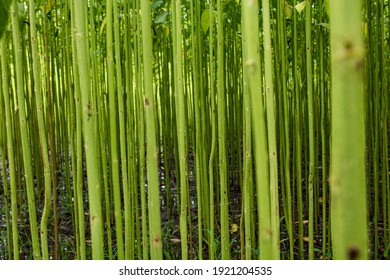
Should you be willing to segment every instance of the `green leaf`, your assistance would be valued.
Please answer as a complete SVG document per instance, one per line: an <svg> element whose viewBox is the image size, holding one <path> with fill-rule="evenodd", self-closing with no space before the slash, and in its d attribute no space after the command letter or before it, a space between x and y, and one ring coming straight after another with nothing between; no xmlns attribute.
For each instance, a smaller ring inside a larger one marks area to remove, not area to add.
<svg viewBox="0 0 390 280"><path fill-rule="evenodd" d="M159 24L165 22L166 19L169 13L168 11L164 11L164 12L156 16L155 20L154 21L155 24Z"/></svg>
<svg viewBox="0 0 390 280"><path fill-rule="evenodd" d="M161 6L164 2L165 1L159 0L154 2L153 2L151 6L151 10L153 11Z"/></svg>
<svg viewBox="0 0 390 280"><path fill-rule="evenodd" d="M203 32L205 32L205 34L210 26L210 11L209 9L205 9L202 14L201 19L201 23Z"/></svg>
<svg viewBox="0 0 390 280"><path fill-rule="evenodd" d="M9 12L9 8L12 1L13 0L1 0L0 5L0 39L5 30L5 28L8 22Z"/></svg>
<svg viewBox="0 0 390 280"><path fill-rule="evenodd" d="M296 9L298 13L301 13L305 7L306 5L306 1L303 1L295 5L295 9Z"/></svg>

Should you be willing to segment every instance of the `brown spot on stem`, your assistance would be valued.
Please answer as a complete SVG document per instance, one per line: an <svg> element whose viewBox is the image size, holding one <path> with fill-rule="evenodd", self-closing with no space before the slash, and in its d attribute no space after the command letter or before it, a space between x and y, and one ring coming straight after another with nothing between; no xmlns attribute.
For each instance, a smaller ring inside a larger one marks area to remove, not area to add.
<svg viewBox="0 0 390 280"><path fill-rule="evenodd" d="M347 52L351 51L352 47L353 49L353 44L350 40L346 40L344 44L344 46Z"/></svg>
<svg viewBox="0 0 390 280"><path fill-rule="evenodd" d="M87 103L87 110L88 120L92 115L92 105L90 101Z"/></svg>
<svg viewBox="0 0 390 280"><path fill-rule="evenodd" d="M154 243L154 244L158 245L161 244L161 237L160 236L156 236L153 241Z"/></svg>
<svg viewBox="0 0 390 280"><path fill-rule="evenodd" d="M272 235L272 230L270 229L266 229L264 232L267 237L271 237Z"/></svg>
<svg viewBox="0 0 390 280"><path fill-rule="evenodd" d="M150 106L150 100L147 98L145 98L145 105L146 107Z"/></svg>
<svg viewBox="0 0 390 280"><path fill-rule="evenodd" d="M348 253L347 251L348 257L348 259L351 260L357 260L359 257L360 253L360 249L355 246L352 246L348 248Z"/></svg>

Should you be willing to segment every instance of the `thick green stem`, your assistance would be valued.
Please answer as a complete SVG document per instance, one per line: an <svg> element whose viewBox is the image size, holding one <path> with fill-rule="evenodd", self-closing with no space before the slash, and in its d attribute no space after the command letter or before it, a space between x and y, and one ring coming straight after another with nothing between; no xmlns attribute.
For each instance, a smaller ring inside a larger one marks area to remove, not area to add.
<svg viewBox="0 0 390 280"><path fill-rule="evenodd" d="M332 84L331 98L332 102L331 176L330 178L332 227L332 236L334 255L334 259L367 259L368 255L366 201L365 156L365 141L363 92L364 88L363 76L364 70L364 53L363 36L361 28L355 28L361 24L361 0L356 0L330 1L331 15Z"/></svg>
<svg viewBox="0 0 390 280"><path fill-rule="evenodd" d="M78 72L80 79L81 105L82 109L82 119L87 171L88 181L89 208L92 244L92 256L95 260L104 258L103 242L103 226L101 204L101 189L97 159L96 157L98 153L97 148L95 130L95 114L91 92L90 81L90 73L88 64L89 52L87 46L87 32L86 19L87 3L74 0L74 32L77 50L77 56Z"/></svg>
<svg viewBox="0 0 390 280"><path fill-rule="evenodd" d="M273 78L273 65L272 61L273 55L272 49L271 32L270 5L269 0L262 0L263 8L264 49L265 86L264 84L266 101L267 125L268 147L269 166L270 194L271 228L270 235L271 233L272 259L280 259L280 255L279 234L280 236L279 221L278 184L278 172L277 153L276 132L274 87Z"/></svg>
<svg viewBox="0 0 390 280"><path fill-rule="evenodd" d="M141 0L142 45L144 69L144 81L145 97L144 102L146 122L147 150L147 163L148 185L148 197L150 238L151 258L156 260L158 259L162 259L162 242L161 229L160 206L159 181L158 174L158 150L156 142L155 108L153 90L153 61L151 24L150 7L149 1Z"/></svg>

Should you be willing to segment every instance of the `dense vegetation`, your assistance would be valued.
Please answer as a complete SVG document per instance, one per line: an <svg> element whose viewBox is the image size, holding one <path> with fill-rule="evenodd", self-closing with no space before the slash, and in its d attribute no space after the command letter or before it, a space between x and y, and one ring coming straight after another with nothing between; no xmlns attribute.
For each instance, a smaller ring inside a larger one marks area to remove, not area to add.
<svg viewBox="0 0 390 280"><path fill-rule="evenodd" d="M390 40L389 0L171 0L92 0L86 1L70 0L0 1L0 74L0 205L0 259L389 259L390 242L389 115Z"/></svg>

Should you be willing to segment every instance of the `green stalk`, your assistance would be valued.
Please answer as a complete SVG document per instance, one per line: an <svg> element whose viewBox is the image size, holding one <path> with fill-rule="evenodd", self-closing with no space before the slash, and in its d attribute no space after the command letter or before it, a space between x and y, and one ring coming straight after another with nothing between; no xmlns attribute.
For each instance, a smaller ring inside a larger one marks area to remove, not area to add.
<svg viewBox="0 0 390 280"><path fill-rule="evenodd" d="M34 259L40 259L41 255L39 243L38 231L36 219L36 212L32 163L32 158L28 132L29 130L29 125L27 121L26 106L24 95L24 86L23 75L24 71L22 57L21 33L20 32L18 6L17 1L13 1L11 5L11 18L13 41L15 53L16 87L19 112L21 138L23 155L24 175L26 184L28 205L30 224L30 228L32 240L33 254Z"/></svg>
<svg viewBox="0 0 390 280"><path fill-rule="evenodd" d="M281 171L280 175L282 187L281 186L282 194L283 216L285 217L285 221L289 242L289 258L292 259L294 258L293 214L292 203L293 205L291 190L291 168L290 163L291 159L290 128L291 113L290 104L290 96L287 90L289 80L288 73L288 58L287 53L290 49L286 39L290 34L287 29L285 11L288 4L286 0L282 0L277 3L277 44L278 46L276 56L280 70L276 70L280 77L278 78L281 82L276 84L277 92L279 93L277 98L279 105L278 109L280 138L280 157Z"/></svg>
<svg viewBox="0 0 390 280"><path fill-rule="evenodd" d="M260 77L260 69L256 68L260 66L259 47L259 38L256 36L251 36L250 32L255 32L256 35L259 30L251 30L252 26L258 26L258 18L257 13L253 13L253 11L257 11L259 3L255 2L246 1L241 3L242 13L243 38L242 42L243 46L243 60L244 64L243 73L243 90L244 100L243 104L244 126L243 138L244 146L244 161L243 184L243 206L242 217L244 221L245 228L244 232L245 238L245 259L250 260L252 257L252 227L251 220L252 204L251 189L253 188L252 161L252 126L251 122L253 114L251 104L252 102L252 91L255 98L255 86L260 86L259 89L261 88L261 83L256 85L259 81L256 76ZM257 175L257 171L261 169L256 169L256 177ZM255 151L255 156L259 155ZM251 64L255 62L255 66Z"/></svg>
<svg viewBox="0 0 390 280"><path fill-rule="evenodd" d="M327 244L329 239L328 235L330 231L328 230L329 224L327 220L328 214L328 180L324 179L328 177L328 157L329 153L328 148L328 117L327 110L328 92L325 91L326 87L325 72L328 66L329 65L325 59L325 54L326 50L325 45L325 33L326 29L322 27L319 36L319 56L320 54L319 62L321 66L319 75L320 83L321 123L321 148L322 152L321 156L322 168L322 220L323 224L322 231L322 254L327 256ZM324 5L322 0L321 0L319 4L319 21L323 23L325 12L323 8Z"/></svg>
<svg viewBox="0 0 390 280"><path fill-rule="evenodd" d="M364 86L363 78L364 68L364 50L362 29L356 27L361 25L361 7L362 1L350 0L330 1L332 68L332 87L331 96L332 104L331 174L330 181L331 195L332 235L334 259L368 259L366 200L365 163L365 144L363 94Z"/></svg>
<svg viewBox="0 0 390 280"><path fill-rule="evenodd" d="M188 175L187 151L186 147L187 139L186 118L185 113L185 102L183 80L182 42L181 15L181 0L175 0L174 5L174 20L175 18L173 33L175 36L173 41L174 45L174 59L175 65L174 69L175 83L175 87L177 128L179 159L180 196L180 231L182 255L182 259L184 260L188 259L188 233L187 222L188 211L187 213L188 205L187 199L188 195L188 183L187 179Z"/></svg>
<svg viewBox="0 0 390 280"><path fill-rule="evenodd" d="M124 258L123 236L122 231L122 217L121 198L119 176L118 140L117 129L117 94L115 90L115 74L114 61L113 38L113 0L108 0L106 5L107 23L107 29L106 33L107 37L107 59L108 81L109 105L109 113L110 123L109 127L110 133L111 165L112 175L112 186L114 198L114 213L116 229L116 235L118 254L118 259L123 260ZM123 89L118 86L118 91ZM120 44L116 40L115 44ZM120 91L118 95L121 95Z"/></svg>
<svg viewBox="0 0 390 280"><path fill-rule="evenodd" d="M249 89L246 85L246 79L247 71L244 70L244 87L243 91L244 95L244 130L243 134L244 150L244 165L243 186L242 190L243 196L243 206L242 217L244 220L245 230L245 259L249 261L252 257L252 225L251 221L252 209L252 190L253 186L252 165L252 128L251 123L252 111L250 99L250 94ZM243 56L244 61L248 61L245 54ZM246 44L246 40L244 39L242 44Z"/></svg>
<svg viewBox="0 0 390 280"><path fill-rule="evenodd" d="M312 62L312 46L311 25L312 27L311 0L306 0L306 19L305 23L306 37L306 59L307 83L308 105L308 112L309 134L309 169L308 188L309 206L309 224L308 222L309 230L309 258L311 261L314 257L314 189L315 167L315 152L314 123L314 108L313 85Z"/></svg>
<svg viewBox="0 0 390 280"><path fill-rule="evenodd" d="M75 163L73 166L73 171L75 175L74 184L75 217L78 221L78 226L75 230L79 233L75 235L79 238L78 246L79 244L79 260L86 260L86 251L85 228L84 206L83 187L83 165L82 130L81 101L80 78L78 72L78 66L73 62L74 81L75 87L75 94L73 103L75 114L76 127L75 136ZM74 62L77 61L76 36L72 31L72 49ZM74 14L74 5L72 2L70 6L71 10L71 14ZM74 19L71 22L71 30L74 30ZM70 130L73 131L73 126Z"/></svg>
<svg viewBox="0 0 390 280"><path fill-rule="evenodd" d="M269 0L262 0L263 12L264 43L264 45L265 90L267 119L268 152L269 160L270 203L271 229L272 259L279 259L280 255L279 234L280 236L279 221L278 189L278 173L277 154L276 129L274 96L273 73L273 68L272 59L273 55L272 51L271 32L270 5Z"/></svg>
<svg viewBox="0 0 390 280"><path fill-rule="evenodd" d="M207 136L208 129L206 117L207 115L206 100L207 96L206 92L208 76L204 70L208 64L203 62L207 55L207 49L204 45L204 36L200 25L201 21L201 12L204 6L201 1L196 1L195 6L196 30L195 29L196 38L203 38L195 41L197 42L197 70L199 73L199 104L200 126L200 132L201 134L199 147L200 153L200 175L199 194L202 198L202 210L200 214L202 221L199 227L199 231L204 232L204 229L209 229L210 227L208 216L210 204L209 195L207 157L210 148L207 144L209 138ZM205 239L203 234L198 237L203 240ZM198 250L203 250L203 244Z"/></svg>
<svg viewBox="0 0 390 280"><path fill-rule="evenodd" d="M7 252L4 251L4 259L12 259L12 237L11 226L12 228L10 216L11 212L10 213L9 194L9 188L7 174L7 169L2 167L2 172L1 176L2 176L4 200L4 210L5 214L2 213L5 217L7 236L3 241L2 247L5 248L4 243L7 243ZM4 167L6 166L7 144L6 139L6 125L4 122L1 127L0 134L1 143L0 144L1 166ZM4 100L0 97L0 118L4 120L5 119Z"/></svg>
<svg viewBox="0 0 390 280"><path fill-rule="evenodd" d="M42 92L41 89L39 65L40 63L38 55L37 34L36 28L35 1L31 0L29 3L31 42L32 49L33 69L34 81L35 89L34 89L37 107L37 112L39 131L40 144L43 164L44 169L45 191L44 207L42 217L40 229L41 237L42 258L45 260L49 259L48 247L47 226L51 205L51 171L49 163L48 148L46 136L46 131L43 108Z"/></svg>
<svg viewBox="0 0 390 280"><path fill-rule="evenodd" d="M211 260L215 259L215 255L214 238L215 235L214 230L214 221L215 217L214 210L215 205L214 202L214 167L216 144L216 112L215 107L214 72L214 42L213 38L214 34L214 15L213 6L214 8L213 0L210 0L209 9L210 24L209 29L209 59L210 77L209 81L210 103L210 107L211 119L210 123L211 127L211 146L208 166L209 176L209 199L210 203L209 220L210 227L209 238L209 259Z"/></svg>
<svg viewBox="0 0 390 280"><path fill-rule="evenodd" d="M193 97L195 121L195 127L194 131L195 137L195 167L198 216L198 259L203 260L203 221L205 217L204 213L205 211L204 207L208 205L205 199L208 192L205 180L205 148L203 142L203 134L204 126L201 126L201 116L205 114L201 111L201 101L203 97L203 86L201 83L201 75L202 63L199 43L202 42L200 29L201 27L199 19L200 9L199 5L200 5L199 1L195 1L191 0L191 40L192 42L191 49L193 53L194 59L192 59L193 76Z"/></svg>
<svg viewBox="0 0 390 280"><path fill-rule="evenodd" d="M142 79L142 51L141 32L139 26L141 26L141 20L138 15L136 21L137 21L136 38L138 38L135 43L135 61L137 77L137 81L136 98L138 106L136 106L137 114L137 125L138 147L139 151L138 156L139 164L139 176L140 194L142 223L142 256L145 261L149 258L148 233L148 227L147 196L145 184L145 117L144 100L143 89L144 87ZM136 10L140 9L138 0L136 3Z"/></svg>
<svg viewBox="0 0 390 280"><path fill-rule="evenodd" d="M68 96L67 101L66 126L69 144L70 163L70 172L72 172L73 180L72 179L73 193L73 200L74 200L72 217L74 218L73 228L75 236L76 255L76 259L80 259L80 245L79 226L79 222L77 200L76 189L75 185L76 179L75 180L76 168L76 158L75 133L75 126L76 122L75 117L75 107L74 98ZM64 59L65 74L64 83L65 87L69 88L71 84L71 70L72 64L71 57L72 52L65 52ZM64 26L63 43L64 48L70 50L74 45L72 40L71 31L71 23L70 18L64 22ZM72 9L72 4L65 0L64 10L68 11ZM77 84L75 81L75 85Z"/></svg>
<svg viewBox="0 0 390 280"><path fill-rule="evenodd" d="M151 258L156 260L158 259L162 259L162 244L161 229L160 206L159 184L158 171L158 151L156 143L155 110L153 90L153 58L152 47L151 18L150 3L146 0L141 0L141 12L142 34L142 43L144 74L144 83L145 95L144 104L146 121L147 151L147 163L148 185L148 197L149 219L150 238Z"/></svg>
<svg viewBox="0 0 390 280"><path fill-rule="evenodd" d="M226 138L226 108L225 85L224 39L223 8L222 0L217 0L217 46L218 44L217 53L217 92L218 104L217 108L218 126L218 140L219 162L220 190L221 201L220 206L221 240L222 259L230 259L230 243L228 207L229 205L228 199L227 172L227 161Z"/></svg>
<svg viewBox="0 0 390 280"><path fill-rule="evenodd" d="M263 85L262 82L262 75L260 59L260 43L259 38L253 35L253 33L258 34L259 17L257 12L258 8L258 2L245 0L242 4L244 17L243 20L243 39L245 43L243 51L247 53L244 62L244 71L247 71L250 96L252 105L252 119L254 152L256 184L258 217L259 247L261 248L259 256L260 259L272 259L271 226L271 219L269 179L269 161L267 143L266 123L262 92Z"/></svg>
<svg viewBox="0 0 390 280"><path fill-rule="evenodd" d="M58 212L57 178L55 172L57 169L56 157L57 149L55 145L55 133L56 117L54 112L56 103L56 91L54 87L55 83L55 74L54 59L51 54L56 52L55 49L55 40L52 35L52 29L49 21L46 16L43 20L43 30L44 34L43 39L43 44L45 68L45 80L47 95L47 112L49 141L50 157L53 197L54 243L54 259L59 259L59 254L58 250L59 236L58 217L57 212ZM43 10L45 14L49 13L48 6L44 5Z"/></svg>
<svg viewBox="0 0 390 280"><path fill-rule="evenodd" d="M115 47L115 57L117 85L118 99L119 121L119 128L121 160L122 179L123 189L125 221L125 258L128 259L130 258L130 245L131 239L130 233L131 229L130 210L130 191L128 179L128 172L127 155L126 142L125 119L125 110L124 91L122 79L122 66L120 38L120 25L118 11L118 4L115 0L113 4L114 18L114 25Z"/></svg>
<svg viewBox="0 0 390 280"><path fill-rule="evenodd" d="M295 120L294 125L295 131L294 136L295 140L294 142L295 158L294 163L295 167L294 168L296 186L296 197L298 225L299 260L304 258L304 244L303 240L304 234L303 215L304 217L303 208L302 185L302 128L302 105L301 107L302 99L300 92L301 85L300 82L298 54L299 48L299 35L300 33L298 29L298 12L293 8L293 39L292 70L294 89L293 87L294 99L294 110ZM297 0L294 0L294 7L297 3Z"/></svg>
<svg viewBox="0 0 390 280"><path fill-rule="evenodd" d="M7 58L7 54L6 37L4 36L0 41L1 70L2 76L2 87L4 100L5 116L6 137L8 157L8 161L10 173L11 208L12 230L13 259L18 261L19 257L19 236L17 223L18 219L17 191L16 170L16 166L15 159L16 155L14 151L14 131L12 127L10 95L8 80ZM5 170L5 165L3 165L3 169Z"/></svg>
<svg viewBox="0 0 390 280"><path fill-rule="evenodd" d="M74 1L74 15L72 18L74 21L74 31L77 49L77 56L78 72L80 79L81 105L82 109L82 119L87 171L88 181L88 190L90 214L90 220L92 243L92 259L104 259L103 240L103 230L101 204L101 189L99 175L98 164L96 159L97 151L95 128L95 122L94 111L93 102L91 94L90 81L90 73L88 65L89 52L87 46L87 28L86 23L87 3L80 1Z"/></svg>
<svg viewBox="0 0 390 280"><path fill-rule="evenodd" d="M138 209L136 201L138 201L138 197L136 191L136 182L137 178L136 169L136 142L134 137L135 133L135 115L134 106L135 102L133 84L133 66L134 62L130 37L132 34L127 27L124 32L125 52L125 92L127 93L125 98L126 106L128 109L124 117L124 122L128 124L124 139L127 143L128 175L128 195L124 195L125 201L124 209L127 214L126 208L128 208L128 214L125 218L125 252L126 259L135 259L135 248L136 240L140 240L136 236L136 232L139 227L139 219L136 219L136 213ZM132 21L130 16L132 12L130 3L125 1L124 8L126 12L125 21L125 25L131 25ZM130 243L126 245L126 242Z"/></svg>
<svg viewBox="0 0 390 280"><path fill-rule="evenodd" d="M381 163L382 161L381 171L382 177L381 175L382 186L381 190L382 194L382 202L383 228L388 228L389 218L387 212L388 206L389 208L387 197L389 191L388 186L389 186L388 181L389 172L385 172L390 169L388 169L388 123L386 120L388 120L388 111L389 107L387 102L388 96L388 75L386 75L386 67L385 62L387 61L385 57L385 27L386 17L384 13L385 5L385 0L381 0L378 6L379 13L377 19L378 19L379 44L380 51L379 52L380 74L381 85L380 92L380 106L379 106L381 114L380 118L383 125L383 128L380 130L381 134ZM387 235L384 235L383 242L385 244L389 244L389 240Z"/></svg>

